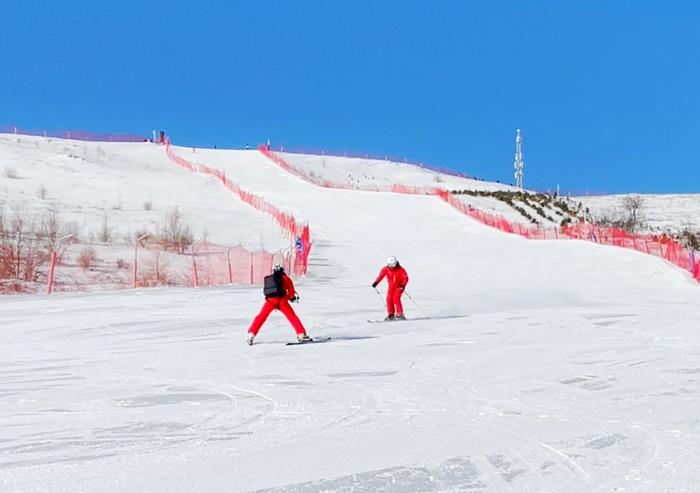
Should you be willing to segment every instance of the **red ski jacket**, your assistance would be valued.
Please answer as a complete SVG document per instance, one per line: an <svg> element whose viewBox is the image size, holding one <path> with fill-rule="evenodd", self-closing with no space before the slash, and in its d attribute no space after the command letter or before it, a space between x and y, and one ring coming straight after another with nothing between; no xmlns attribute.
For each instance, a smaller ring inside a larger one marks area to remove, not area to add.
<svg viewBox="0 0 700 493"><path fill-rule="evenodd" d="M404 289L409 280L409 278L405 269L398 264L394 269L387 266L383 267L375 281L374 284L378 284L386 276L389 285L388 289L391 290L398 288Z"/></svg>

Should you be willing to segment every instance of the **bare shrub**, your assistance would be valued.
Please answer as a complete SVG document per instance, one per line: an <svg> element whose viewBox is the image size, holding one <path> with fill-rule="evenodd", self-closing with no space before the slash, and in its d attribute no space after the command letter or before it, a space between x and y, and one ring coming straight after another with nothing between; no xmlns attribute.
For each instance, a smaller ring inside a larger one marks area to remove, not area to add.
<svg viewBox="0 0 700 493"><path fill-rule="evenodd" d="M641 225L642 216L641 215L641 211L644 205L644 199L640 196L637 195L633 196L628 196L623 199L623 208L626 213L627 219L627 229L634 231Z"/></svg>
<svg viewBox="0 0 700 493"><path fill-rule="evenodd" d="M128 269L130 266L130 264L122 258L118 258L116 261L116 265L118 269Z"/></svg>
<svg viewBox="0 0 700 493"><path fill-rule="evenodd" d="M99 234L99 240L104 243L110 243L112 239L113 233L111 225L110 227L107 213L104 214Z"/></svg>
<svg viewBox="0 0 700 493"><path fill-rule="evenodd" d="M45 200L47 197L47 190L43 184L40 184L40 186L38 190L37 191L37 195L41 200Z"/></svg>
<svg viewBox="0 0 700 493"><path fill-rule="evenodd" d="M39 269L47 260L49 256L48 251L41 246L40 236L37 232L35 219L29 214L23 206L17 206L8 214L4 207L0 207L0 279L30 282L37 281L39 274Z"/></svg>
<svg viewBox="0 0 700 493"><path fill-rule="evenodd" d="M143 202L143 206L144 210L149 211L151 211L153 207L152 201L150 200L148 200Z"/></svg>
<svg viewBox="0 0 700 493"><path fill-rule="evenodd" d="M643 225L642 217L642 210L644 203L642 196L628 196L623 199L622 207L617 208L600 213L594 220L597 225L605 227L611 227L623 229L631 232L635 231Z"/></svg>
<svg viewBox="0 0 700 493"><path fill-rule="evenodd" d="M78 257L78 263L83 270L88 270L94 263L97 259L97 255L95 250L90 246L85 246L81 251Z"/></svg>
<svg viewBox="0 0 700 493"><path fill-rule="evenodd" d="M61 234L61 224L59 215L55 208L52 208L42 213L39 218L38 231L37 233L39 238L47 248L55 248L58 239Z"/></svg>
<svg viewBox="0 0 700 493"><path fill-rule="evenodd" d="M165 250L171 249L180 254L184 254L185 250L192 244L193 238L190 227L183 223L183 215L176 206L166 214L165 220L160 229L160 243Z"/></svg>
<svg viewBox="0 0 700 493"><path fill-rule="evenodd" d="M15 168L11 166L6 166L4 169L4 174L6 178L13 179L17 179L18 177L17 172Z"/></svg>
<svg viewBox="0 0 700 493"><path fill-rule="evenodd" d="M700 250L700 232L694 232L686 228L680 233L680 241L688 247L694 250Z"/></svg>
<svg viewBox="0 0 700 493"><path fill-rule="evenodd" d="M158 250L154 250L153 255L150 260L146 265L142 273L139 278L138 284L145 287L168 286L172 286L176 285L176 280L170 271L167 261L161 256L161 252Z"/></svg>
<svg viewBox="0 0 700 493"><path fill-rule="evenodd" d="M22 293L27 291L25 284L19 281L13 280L0 279L0 294L15 294Z"/></svg>

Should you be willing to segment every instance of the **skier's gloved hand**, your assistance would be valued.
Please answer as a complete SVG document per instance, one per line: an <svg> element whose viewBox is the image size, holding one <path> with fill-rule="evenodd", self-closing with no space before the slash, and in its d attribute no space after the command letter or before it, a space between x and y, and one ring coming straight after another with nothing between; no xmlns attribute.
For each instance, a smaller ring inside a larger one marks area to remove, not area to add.
<svg viewBox="0 0 700 493"><path fill-rule="evenodd" d="M405 288L405 286L401 285L399 285L399 288L402 292Z"/></svg>
<svg viewBox="0 0 700 493"><path fill-rule="evenodd" d="M289 300L292 302L296 302L298 303L300 298L298 294L296 294Z"/></svg>
<svg viewBox="0 0 700 493"><path fill-rule="evenodd" d="M375 281L371 286L374 288L376 288L377 284Z"/></svg>

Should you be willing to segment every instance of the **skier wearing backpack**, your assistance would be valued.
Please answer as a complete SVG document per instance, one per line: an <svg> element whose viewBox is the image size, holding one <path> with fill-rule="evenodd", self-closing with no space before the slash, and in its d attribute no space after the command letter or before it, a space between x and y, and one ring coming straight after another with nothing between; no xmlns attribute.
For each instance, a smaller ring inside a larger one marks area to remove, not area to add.
<svg viewBox="0 0 700 493"><path fill-rule="evenodd" d="M401 298L409 279L406 270L401 266L396 258L392 256L387 259L387 265L382 268L376 280L371 284L374 289L386 276L388 283L388 288L386 301L386 305L388 314L385 320L405 320Z"/></svg>
<svg viewBox="0 0 700 493"><path fill-rule="evenodd" d="M273 310L278 309L283 313L292 325L296 333L298 342L312 342L312 339L308 336L304 327L289 303L290 301L297 302L299 297L295 290L292 280L285 274L284 269L280 264L275 264L271 275L265 277L265 285L264 289L265 301L259 313L253 321L248 331L246 340L248 345L252 345L255 337L263 324Z"/></svg>

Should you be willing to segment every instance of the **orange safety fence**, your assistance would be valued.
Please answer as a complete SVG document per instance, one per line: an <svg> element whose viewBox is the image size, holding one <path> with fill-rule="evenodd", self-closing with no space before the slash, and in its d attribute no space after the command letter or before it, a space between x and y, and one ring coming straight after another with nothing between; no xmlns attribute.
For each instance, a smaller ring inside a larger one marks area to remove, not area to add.
<svg viewBox="0 0 700 493"><path fill-rule="evenodd" d="M204 242L199 242L192 245L192 285L196 287L201 286L213 286L231 284L262 284L264 276L270 273L274 264L278 263L284 267L287 272L291 272L292 262L291 250L287 250L276 252L261 251L253 252L239 245L231 247Z"/></svg>
<svg viewBox="0 0 700 493"><path fill-rule="evenodd" d="M249 250L240 245L230 246L213 244L208 242L195 242L182 253L175 250L166 250L157 244L136 245L133 249L129 245L109 246L113 254L118 247L120 257L115 269L113 260L99 257L95 254L92 269L81 268L79 254L91 245L67 242L47 255L42 252L31 252L25 262L35 262L32 278L20 277L16 283L0 282L0 293L18 291L37 292L44 283L48 294L57 291L88 291L98 289L115 289L163 286L214 286L238 284L247 285L257 285L262 283L264 276L270 273L274 264L279 263L288 272L293 272L294 258L291 247L275 252ZM95 245L101 252L105 252L105 245Z"/></svg>
<svg viewBox="0 0 700 493"><path fill-rule="evenodd" d="M196 172L212 176L218 179L224 187L237 196L241 200L255 209L272 217L293 243L294 258L288 271L297 276L306 274L308 269L308 260L311 249L313 243L311 239L308 223L299 223L292 214L283 211L279 208L261 197L242 188L227 177L225 172L205 165L194 163L175 154L170 141L166 139L166 154L177 165L189 171Z"/></svg>
<svg viewBox="0 0 700 493"><path fill-rule="evenodd" d="M435 195L458 211L484 224L507 233L516 234L529 239L581 239L607 245L629 248L665 259L683 269L688 271L700 283L700 259L697 254L670 237L665 236L633 234L618 228L603 228L586 224L547 228L539 227L528 227L518 223L508 221L504 217L487 213L465 203L447 190L437 187L425 187L396 184L377 186L362 186L331 182L293 166L265 145L261 145L258 150L283 169L313 184L326 188L349 189L423 195Z"/></svg>

